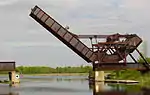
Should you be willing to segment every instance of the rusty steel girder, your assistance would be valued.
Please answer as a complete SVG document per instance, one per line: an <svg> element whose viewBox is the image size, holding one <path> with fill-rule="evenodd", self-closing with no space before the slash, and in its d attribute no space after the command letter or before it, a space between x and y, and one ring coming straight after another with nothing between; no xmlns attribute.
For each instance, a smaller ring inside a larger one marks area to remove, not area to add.
<svg viewBox="0 0 150 95"><path fill-rule="evenodd" d="M62 42L72 50L86 61L93 64L93 67L97 66L101 66L101 64L114 63L112 64L116 63L116 64L121 62L122 61L126 64L126 58L128 55L133 59L135 63L138 63L134 58L131 53L136 50L144 60L143 66L150 70L150 67L148 63L144 58L140 52L138 51L137 47L142 43L142 39L138 36L135 34L119 35L121 34L105 35L77 35L73 33L72 33L67 29L65 28L44 11L39 7L37 6L31 9L31 11L30 16L41 25L51 33ZM89 47L83 43L80 39L86 39L84 38L88 38L91 40L92 48ZM92 39L96 39L96 45L92 43ZM97 39L105 39L105 41L98 41Z"/></svg>
<svg viewBox="0 0 150 95"><path fill-rule="evenodd" d="M61 41L70 48L81 57L85 60L90 63L91 62L99 61L100 62L118 62L124 59L128 54L133 52L138 46L142 41L141 38L134 34L132 35L122 35L118 34L110 35L77 35L73 33L72 33L66 29L61 25L45 12L40 8L37 6L35 6L31 11L30 16L34 19L45 28ZM84 38L88 37L91 39L94 37L95 38L104 38L107 40L104 42L99 42L96 44L92 44L92 48L97 48L92 50L78 39L83 38Z"/></svg>
<svg viewBox="0 0 150 95"><path fill-rule="evenodd" d="M0 61L0 71L15 71L15 61Z"/></svg>
<svg viewBox="0 0 150 95"><path fill-rule="evenodd" d="M97 59L96 57L95 61L99 61L99 63L105 63L109 62L107 63L113 62L118 63L118 62L123 60L125 61L126 56L129 56L127 55L131 53L141 44L142 40L142 39L135 34L127 35L123 35L125 36L118 34L113 34L115 35L111 35L106 37L106 41L104 42L98 42L98 44L93 44L94 51L97 56Z"/></svg>

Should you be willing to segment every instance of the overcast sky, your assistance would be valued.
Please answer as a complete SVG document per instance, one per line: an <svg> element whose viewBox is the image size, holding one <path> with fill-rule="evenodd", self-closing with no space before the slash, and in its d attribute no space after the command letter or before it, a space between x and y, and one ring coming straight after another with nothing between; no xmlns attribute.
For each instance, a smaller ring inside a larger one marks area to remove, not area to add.
<svg viewBox="0 0 150 95"><path fill-rule="evenodd" d="M64 66L68 65L73 66L84 64L88 64L86 62L66 46L37 23L30 17L29 18L30 9L36 5L37 5L43 9L52 16L59 22L64 26L68 25L70 27L70 31L76 34L112 34L116 33L125 34L133 34L135 33L141 37L149 43L150 25L150 0L0 0L0 56L0 60L15 60L18 65L44 65L53 67L60 66Z"/></svg>

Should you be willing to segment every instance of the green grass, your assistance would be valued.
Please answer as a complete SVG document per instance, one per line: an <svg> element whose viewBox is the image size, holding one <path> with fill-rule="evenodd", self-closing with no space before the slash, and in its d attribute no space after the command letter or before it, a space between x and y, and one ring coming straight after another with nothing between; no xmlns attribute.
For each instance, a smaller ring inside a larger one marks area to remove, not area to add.
<svg viewBox="0 0 150 95"><path fill-rule="evenodd" d="M146 86L150 87L150 73L148 73L142 74L142 73L138 71L128 70L123 70L121 71L113 71L111 74L113 75L112 79L116 79L119 80L117 79L126 80L135 80L140 82L139 85L144 86L148 87Z"/></svg>

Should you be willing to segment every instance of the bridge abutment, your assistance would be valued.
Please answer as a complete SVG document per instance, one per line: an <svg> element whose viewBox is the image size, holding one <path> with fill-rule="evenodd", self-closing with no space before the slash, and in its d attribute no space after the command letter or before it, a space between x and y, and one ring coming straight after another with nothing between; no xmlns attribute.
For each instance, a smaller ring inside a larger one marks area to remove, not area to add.
<svg viewBox="0 0 150 95"><path fill-rule="evenodd" d="M16 73L16 71L12 71L10 72L9 73L9 80L11 84L13 84L20 83L19 74Z"/></svg>
<svg viewBox="0 0 150 95"><path fill-rule="evenodd" d="M94 71L94 80L98 82L104 82L105 80L104 76L105 77L104 71Z"/></svg>

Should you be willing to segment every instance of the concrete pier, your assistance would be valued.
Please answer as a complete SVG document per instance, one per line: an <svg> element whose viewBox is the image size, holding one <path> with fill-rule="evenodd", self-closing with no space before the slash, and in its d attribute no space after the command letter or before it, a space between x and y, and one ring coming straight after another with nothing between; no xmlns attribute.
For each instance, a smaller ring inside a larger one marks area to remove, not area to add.
<svg viewBox="0 0 150 95"><path fill-rule="evenodd" d="M20 83L19 76L20 75L15 72L17 71L13 71L9 72L9 79L11 84L13 84Z"/></svg>
<svg viewBox="0 0 150 95"><path fill-rule="evenodd" d="M104 71L94 71L94 77L96 82L104 82L105 80L104 76L105 77Z"/></svg>

